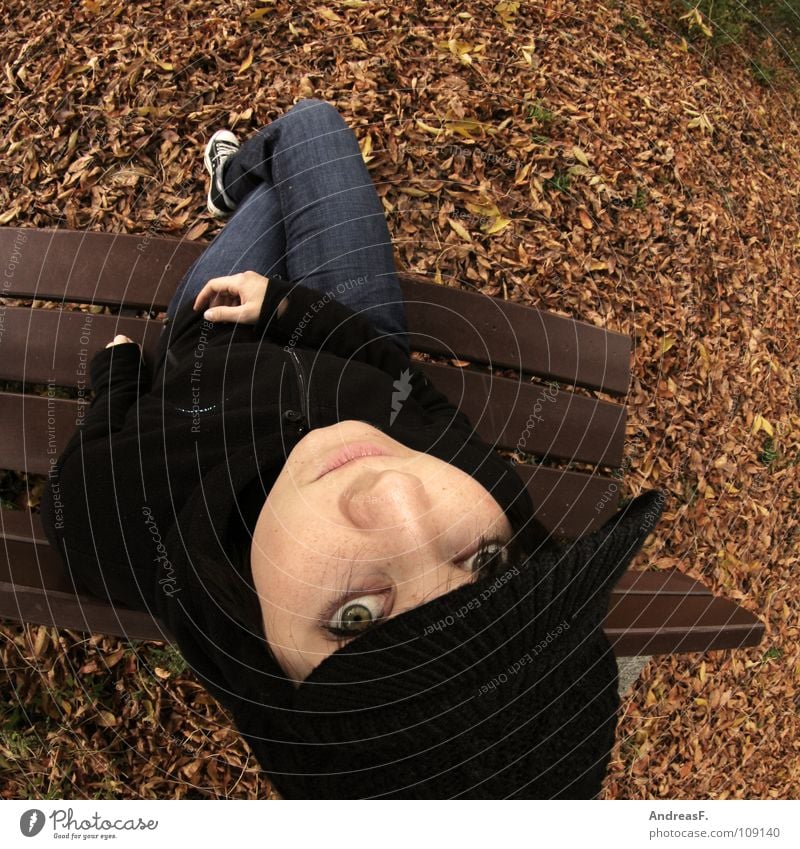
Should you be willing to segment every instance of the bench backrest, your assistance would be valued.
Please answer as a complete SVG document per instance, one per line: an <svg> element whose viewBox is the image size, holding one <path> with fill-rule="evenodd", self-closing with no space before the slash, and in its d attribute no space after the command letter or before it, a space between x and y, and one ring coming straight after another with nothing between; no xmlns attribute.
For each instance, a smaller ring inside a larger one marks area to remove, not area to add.
<svg viewBox="0 0 800 849"><path fill-rule="evenodd" d="M607 396L625 396L630 383L630 337L561 316L495 298L429 282L416 274L400 274L413 351L471 363L466 368L434 362L418 363L437 387L470 418L482 438L497 448L530 454L544 461L516 466L529 488L539 521L558 536L574 539L597 528L618 509L618 478L615 474L622 464L626 407ZM182 276L207 245L169 238L55 230L0 228L0 255L8 259L0 297L56 302L53 309L6 306L0 330L0 380L77 388L78 400L11 392L0 393L0 468L46 474L74 431L80 405L89 401L88 365L93 355L119 332L139 342L152 361L163 324L159 319L136 317L137 311L163 312ZM57 600L61 625L77 628L90 612L92 629L135 636L153 635L154 622L147 616L85 599L74 609L74 597L55 553L48 547L36 513L2 510L5 555L0 566L0 585L7 584L0 615L34 618ZM625 596L624 618L635 614L643 624L641 635L631 631L632 620L620 623L617 641L635 654L646 640L650 651L674 651L676 633L654 644L652 593L675 596L658 615L664 622L676 609L676 599L713 598L703 586L676 575L668 592L662 575L630 574L618 585L618 602ZM749 614L728 620L728 640L752 639L757 620ZM57 308L77 303L121 308L118 316ZM673 624L684 632L696 609L687 607ZM648 599L646 609L631 608L637 594ZM684 641L684 650L698 647Z"/></svg>

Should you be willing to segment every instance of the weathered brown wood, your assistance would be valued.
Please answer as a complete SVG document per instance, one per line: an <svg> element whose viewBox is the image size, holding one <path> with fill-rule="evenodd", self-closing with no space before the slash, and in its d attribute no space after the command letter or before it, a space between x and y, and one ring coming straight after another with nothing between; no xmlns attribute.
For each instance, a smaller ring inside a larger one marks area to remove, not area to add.
<svg viewBox="0 0 800 849"><path fill-rule="evenodd" d="M147 309L164 307L184 274L207 245L145 234L141 236L53 229L32 229L0 228L0 256L10 256L15 245L19 259L4 280L4 296L93 304L118 305Z"/></svg>
<svg viewBox="0 0 800 849"><path fill-rule="evenodd" d="M752 613L724 598L690 592L684 594L676 593L642 592L633 593L616 590L612 595L609 612L604 629L618 656L645 655L686 652L699 652L727 648L735 649L758 644L764 636L764 626Z"/></svg>
<svg viewBox="0 0 800 849"><path fill-rule="evenodd" d="M626 418L624 406L557 390L552 385L536 384L500 377L471 369L460 369L429 363L419 363L434 385L468 416L483 440L498 447L537 455L547 459L560 459L617 467L622 461Z"/></svg>
<svg viewBox="0 0 800 849"><path fill-rule="evenodd" d="M463 359L552 378L568 384L620 394L627 393L630 376L630 337L530 307L455 288L431 284L419 275L403 272L398 275L406 304L412 349L439 355L451 355L457 350ZM9 255L20 233L25 236L12 276L4 281L6 296L163 310L184 274L208 244L168 238L62 230L0 228L0 255Z"/></svg>
<svg viewBox="0 0 800 849"><path fill-rule="evenodd" d="M460 359L491 364L496 368L509 368L556 380L567 384L624 395L629 388L631 341L627 335L603 330L587 323L493 297L471 293L451 287L435 286L415 275L401 273L399 277L403 291L411 349L432 354L445 354L457 351Z"/></svg>
<svg viewBox="0 0 800 849"><path fill-rule="evenodd" d="M47 474L75 430L77 418L81 405L84 411L88 409L88 403L83 405L78 401L13 393L0 393L0 468L24 470L30 473Z"/></svg>
<svg viewBox="0 0 800 849"><path fill-rule="evenodd" d="M40 514L27 510L14 510L0 509L0 534L5 541L17 541L29 543L38 542L47 544L47 539L42 524Z"/></svg>
<svg viewBox="0 0 800 849"><path fill-rule="evenodd" d="M39 624L96 634L104 634L121 637L130 640L152 640L172 642L171 634L147 613L125 609L88 596L57 591L26 587L0 582L0 618L17 622Z"/></svg>
<svg viewBox="0 0 800 849"><path fill-rule="evenodd" d="M543 465L517 464L515 470L525 482L534 507L534 514L546 529L558 538L577 539L596 530L616 513L618 501L617 492L619 481L607 476L553 468Z"/></svg>
<svg viewBox="0 0 800 849"><path fill-rule="evenodd" d="M12 380L33 383L52 383L56 386L89 388L89 362L117 333L126 335L143 345L145 356L150 363L154 362L156 350L163 325L161 321L106 315L94 315L78 311L7 307L0 353L0 380Z"/></svg>

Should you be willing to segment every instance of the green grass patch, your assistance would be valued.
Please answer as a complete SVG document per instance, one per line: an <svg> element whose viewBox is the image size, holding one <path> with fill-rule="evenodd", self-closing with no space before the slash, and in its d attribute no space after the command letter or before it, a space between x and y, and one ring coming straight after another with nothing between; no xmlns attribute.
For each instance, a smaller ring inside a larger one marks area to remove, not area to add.
<svg viewBox="0 0 800 849"><path fill-rule="evenodd" d="M570 175L567 171L560 170L555 173L552 178L545 179L543 185L560 192L569 193L569 188L571 180Z"/></svg>

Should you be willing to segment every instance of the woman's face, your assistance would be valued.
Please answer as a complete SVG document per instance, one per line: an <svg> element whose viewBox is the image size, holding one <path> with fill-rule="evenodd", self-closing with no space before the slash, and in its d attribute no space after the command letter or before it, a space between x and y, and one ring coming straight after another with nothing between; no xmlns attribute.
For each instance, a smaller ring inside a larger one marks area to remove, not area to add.
<svg viewBox="0 0 800 849"><path fill-rule="evenodd" d="M274 655L289 677L299 684L328 655L382 618L393 617L470 581L475 549L481 536L509 541L513 530L500 506L483 486L462 470L427 454L410 449L365 422L347 420L332 426L313 430L295 446L271 490L256 524L251 551L252 574L260 599L265 631ZM371 450L374 456L359 456Z"/></svg>

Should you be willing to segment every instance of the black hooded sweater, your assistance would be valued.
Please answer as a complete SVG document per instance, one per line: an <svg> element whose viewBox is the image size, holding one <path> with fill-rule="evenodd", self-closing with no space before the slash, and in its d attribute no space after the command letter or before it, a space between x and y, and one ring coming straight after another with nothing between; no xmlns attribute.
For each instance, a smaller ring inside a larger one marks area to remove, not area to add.
<svg viewBox="0 0 800 849"><path fill-rule="evenodd" d="M364 317L334 300L324 300L316 290L275 277L270 280L257 324L210 323L187 302L163 331L154 368L143 362L136 345L127 343L103 349L91 360L90 375L95 397L85 417L53 468L40 508L47 538L60 554L77 587L99 597L156 615L180 643L188 580L180 575L208 551L195 541L210 536L219 542L219 569L231 569L224 556L225 540L244 526L251 533L270 488L292 449L308 430L352 418L368 422L410 448L428 453L469 473L487 489L505 511L514 530L539 541L547 534L533 517L530 496L512 465L478 437L467 417L446 399L393 341L380 335ZM393 397L402 386L411 387L392 422ZM275 310L285 296L289 306L279 319ZM54 493L60 502L60 516L54 511Z"/></svg>

